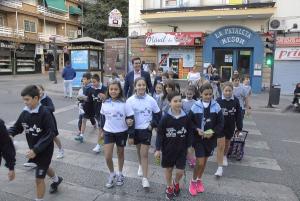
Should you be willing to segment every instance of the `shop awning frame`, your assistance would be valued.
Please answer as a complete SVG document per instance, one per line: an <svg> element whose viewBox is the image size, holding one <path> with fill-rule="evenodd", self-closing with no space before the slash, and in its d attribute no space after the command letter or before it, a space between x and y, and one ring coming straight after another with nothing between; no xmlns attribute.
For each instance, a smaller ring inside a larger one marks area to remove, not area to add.
<svg viewBox="0 0 300 201"><path fill-rule="evenodd" d="M44 0L46 4L46 7L50 10L57 12L63 13L67 13L68 12L67 8L65 4L65 0Z"/></svg>
<svg viewBox="0 0 300 201"><path fill-rule="evenodd" d="M72 15L81 15L82 14L82 10L80 8L73 6L69 6L69 13Z"/></svg>

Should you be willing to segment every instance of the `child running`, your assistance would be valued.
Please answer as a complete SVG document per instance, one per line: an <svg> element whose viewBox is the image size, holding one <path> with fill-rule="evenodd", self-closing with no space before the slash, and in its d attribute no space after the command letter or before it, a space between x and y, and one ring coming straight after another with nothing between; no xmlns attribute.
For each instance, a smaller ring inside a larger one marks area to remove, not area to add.
<svg viewBox="0 0 300 201"><path fill-rule="evenodd" d="M167 184L167 187L165 192L167 200L173 200L174 195L179 197L180 189L179 184L184 172L186 162L186 158L187 150L191 143L190 137L192 133L188 130L191 128L189 119L186 113L182 110L182 106L181 95L175 91L168 94L168 99L170 103L170 108L168 112L162 119L159 124L156 142L156 148L155 157L159 159L162 154L161 166L165 169L165 176ZM172 182L172 173L175 166L176 168L176 175L174 180Z"/></svg>
<svg viewBox="0 0 300 201"><path fill-rule="evenodd" d="M212 155L217 143L217 138L223 130L223 115L220 107L218 103L212 99L213 95L213 89L211 85L207 83L201 86L200 91L201 99L196 102L191 108L190 117L192 121L195 132L193 142L193 146L195 150L196 160L196 165L194 169L193 176L189 186L189 191L192 196L196 196L199 192L200 193L204 192L204 186L201 179L205 169L208 158Z"/></svg>
<svg viewBox="0 0 300 201"><path fill-rule="evenodd" d="M62 182L63 178L56 175L54 171L50 166L54 148L53 140L55 136L55 125L54 121L53 116L50 111L40 104L40 95L38 87L34 85L29 85L22 90L21 95L25 104L25 108L23 110L18 119L15 123L8 131L10 135L14 136L25 132L28 145L29 149L26 154L26 158L30 159L30 162L34 162L37 166L35 175L36 179L36 201L42 201L45 193L45 178L46 174L52 179L52 183L50 186L50 193L55 193L57 190L60 183Z"/></svg>
<svg viewBox="0 0 300 201"><path fill-rule="evenodd" d="M195 86L191 86L193 85L189 86L188 86L186 90L186 98L182 100L182 107L183 111L187 114L189 114L190 111L192 106L196 101L196 100L192 98L195 96ZM194 151L192 147L190 147L188 151L187 159L188 161L189 166L192 168L194 167L196 163L196 159L194 153Z"/></svg>
<svg viewBox="0 0 300 201"><path fill-rule="evenodd" d="M126 108L130 109L131 108L134 112L134 120L135 132L133 136L129 136L129 144L134 144L136 145L139 164L138 172L138 176L143 176L142 183L143 188L149 188L150 186L148 179L148 154L152 136L152 129L157 126L160 119L160 110L155 100L150 96L146 93L147 85L145 79L142 77L138 77L140 78L135 79L134 85L136 93L127 100L126 104Z"/></svg>
<svg viewBox="0 0 300 201"><path fill-rule="evenodd" d="M229 82L227 82L223 84L223 90L222 97L218 98L217 101L222 109L223 114L224 118L224 126L223 130L218 137L217 144L217 156L218 168L215 174L215 176L221 177L223 174L223 166L228 166L227 155L231 139L233 136L236 127L238 131L242 131L242 125L241 110L240 106L239 101L236 97L233 96L233 84Z"/></svg>
<svg viewBox="0 0 300 201"><path fill-rule="evenodd" d="M108 166L110 173L106 187L111 189L114 185L114 180L116 177L116 185L120 186L124 184L124 177L122 172L123 168L124 160L124 147L126 146L128 126L133 126L134 113L130 106L126 108L125 98L124 99L121 85L119 81L114 81L109 84L108 89L107 97L104 101L101 108L101 125L104 131L104 152L107 166ZM118 171L116 175L114 168L112 157L115 143L117 146L118 166Z"/></svg>
<svg viewBox="0 0 300 201"><path fill-rule="evenodd" d="M101 149L101 142L103 138L103 131L101 127L101 123L100 112L102 104L102 102L106 97L105 92L106 94L107 88L107 87L103 85L100 81L100 78L98 74L94 74L92 77L92 84L93 82L92 90L93 88L92 93L89 94L89 99L93 100L94 111L95 113L95 118L98 124L99 133L98 134L98 141L96 145L93 149L94 152L99 153Z"/></svg>
<svg viewBox="0 0 300 201"><path fill-rule="evenodd" d="M64 157L64 150L63 150L61 142L59 138L58 139L59 132L58 132L56 119L53 113L54 113L55 109L52 99L46 94L43 86L41 85L37 85L38 88L40 93L40 103L46 108L50 111L53 117L55 125L55 134L54 141L58 148L59 148L57 156L57 159L60 159Z"/></svg>
<svg viewBox="0 0 300 201"><path fill-rule="evenodd" d="M88 72L84 74L83 75L82 79L83 83L82 94L78 94L77 100L78 99L79 100L81 105L78 106L82 107L82 110L84 111L80 111L79 122L78 120L79 133L80 134L76 135L75 140L76 140L82 143L84 139L84 135L86 127L87 120L90 119L91 122L94 126L94 128L97 128L96 123L94 118L95 114L93 106L93 100L90 98L88 98L89 94L93 93L92 92L92 85L90 81L91 79L91 74Z"/></svg>

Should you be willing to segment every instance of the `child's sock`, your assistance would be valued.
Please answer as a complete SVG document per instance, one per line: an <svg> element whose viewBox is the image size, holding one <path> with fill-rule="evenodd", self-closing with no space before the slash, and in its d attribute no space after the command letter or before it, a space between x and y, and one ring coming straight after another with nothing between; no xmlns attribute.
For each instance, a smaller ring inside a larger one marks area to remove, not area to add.
<svg viewBox="0 0 300 201"><path fill-rule="evenodd" d="M118 175L122 175L122 171L118 171L117 174Z"/></svg>
<svg viewBox="0 0 300 201"><path fill-rule="evenodd" d="M43 199L40 199L36 198L35 201L43 201Z"/></svg>
<svg viewBox="0 0 300 201"><path fill-rule="evenodd" d="M51 178L53 182L58 182L59 180L58 176L56 174Z"/></svg>
<svg viewBox="0 0 300 201"><path fill-rule="evenodd" d="M110 175L111 178L115 176L116 175L115 172L111 172Z"/></svg>

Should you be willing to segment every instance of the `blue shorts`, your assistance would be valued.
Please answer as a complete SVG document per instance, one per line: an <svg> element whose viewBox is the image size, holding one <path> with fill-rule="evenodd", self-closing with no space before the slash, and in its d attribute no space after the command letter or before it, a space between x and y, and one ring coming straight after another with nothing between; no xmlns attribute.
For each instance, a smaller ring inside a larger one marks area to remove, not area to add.
<svg viewBox="0 0 300 201"><path fill-rule="evenodd" d="M194 140L193 146L195 150L195 154L196 158L198 158L209 157L213 155L214 149L216 146L216 139L214 138L210 139L206 139L202 140L195 138L198 140Z"/></svg>
<svg viewBox="0 0 300 201"><path fill-rule="evenodd" d="M152 133L153 132L148 129L135 129L134 142L135 145L142 144L146 145L150 145L151 143Z"/></svg>
<svg viewBox="0 0 300 201"><path fill-rule="evenodd" d="M126 145L126 143L128 136L127 132L113 133L104 131L104 144L109 144L114 143L119 147L125 147Z"/></svg>

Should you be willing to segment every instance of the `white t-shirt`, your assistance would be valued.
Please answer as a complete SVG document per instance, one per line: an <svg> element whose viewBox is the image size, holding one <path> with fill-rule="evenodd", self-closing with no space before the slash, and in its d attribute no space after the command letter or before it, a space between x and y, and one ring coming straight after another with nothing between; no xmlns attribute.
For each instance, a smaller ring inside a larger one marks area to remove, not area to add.
<svg viewBox="0 0 300 201"><path fill-rule="evenodd" d="M101 108L100 113L105 116L105 122L104 127L103 129L108 132L114 133L123 132L127 130L128 128L125 118L128 116L130 116L134 115L134 111L129 107L126 107L126 103L121 101L112 101L110 98L103 103Z"/></svg>
<svg viewBox="0 0 300 201"><path fill-rule="evenodd" d="M195 72L197 73L191 72L189 72L187 77L188 81L192 82L193 84L197 82L196 81L200 79L201 77L201 76L200 72Z"/></svg>
<svg viewBox="0 0 300 201"><path fill-rule="evenodd" d="M135 129L147 129L149 126L152 120L152 113L156 113L160 112L160 110L158 106L156 101L152 97L147 94L145 96L141 97L134 95L129 98L126 103L126 108L130 108L134 111L135 123Z"/></svg>

